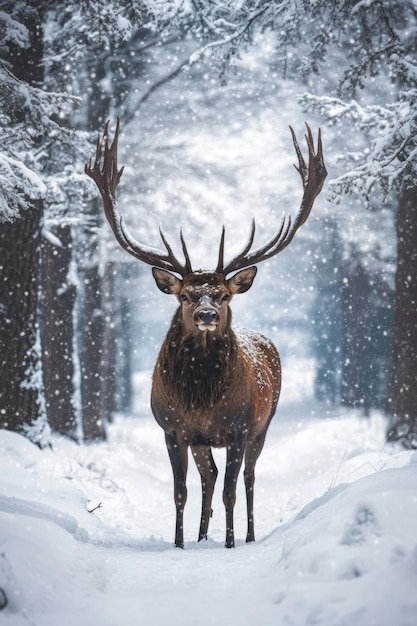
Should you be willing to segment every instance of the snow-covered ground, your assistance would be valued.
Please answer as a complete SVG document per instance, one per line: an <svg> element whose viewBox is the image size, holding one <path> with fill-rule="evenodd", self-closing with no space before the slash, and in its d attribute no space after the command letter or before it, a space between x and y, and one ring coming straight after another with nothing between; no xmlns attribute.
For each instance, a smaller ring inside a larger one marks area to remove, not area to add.
<svg viewBox="0 0 417 626"><path fill-rule="evenodd" d="M245 545L245 504L241 477L236 508L237 549L224 549L224 511L221 499L221 473L224 466L224 451L215 451L220 471L213 507L209 541L197 544L200 503L199 476L190 462L188 499L185 520L186 550L173 548L174 518L171 470L164 444L163 433L154 422L148 406L149 375L138 376L139 393L135 417L118 419L110 426L108 443L82 447L61 438L55 438L53 448L42 451L17 434L0 430L0 588L8 597L8 606L0 612L0 623L6 626L131 626L139 624L160 625L235 625L415 626L417 622L417 454L384 446L384 419L376 413L368 421L354 412L326 413L310 401L307 386L302 393L287 386L258 465L255 493L256 543Z"/></svg>

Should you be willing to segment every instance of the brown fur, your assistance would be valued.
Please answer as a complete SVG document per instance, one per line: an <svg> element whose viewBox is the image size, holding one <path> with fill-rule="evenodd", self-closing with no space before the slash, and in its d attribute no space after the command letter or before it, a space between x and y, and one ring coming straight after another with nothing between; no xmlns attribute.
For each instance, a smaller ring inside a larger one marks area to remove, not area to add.
<svg viewBox="0 0 417 626"><path fill-rule="evenodd" d="M183 335L180 320L182 310L178 309L161 350L158 360L158 366L161 372L161 380L164 388L172 390L176 403L187 411L194 410L202 410L206 407L212 407L220 401L225 387L229 385L234 372L236 361L236 345L229 333L229 337L214 337L208 332L193 336Z"/></svg>
<svg viewBox="0 0 417 626"><path fill-rule="evenodd" d="M274 345L259 333L241 329L235 332L231 328L231 312L227 302L233 294L246 291L252 283L254 272L242 271L242 280L232 284L222 276L199 272L181 280L170 281L168 272L160 271L156 277L160 289L166 293L174 293L180 302L160 351L154 371L151 402L154 416L164 431L174 475L174 494L177 512L175 544L183 548L183 513L187 495L186 483L187 451L190 446L202 478L203 500L199 539L206 538L211 508L211 502L217 470L211 454L210 447L225 447L227 451L227 464L223 498L226 509L226 547L234 546L233 517L237 477L244 457L248 513L248 526L247 541L254 541L253 518L253 488L255 463L262 449L267 429L277 405L280 388L280 367L279 356ZM197 324L200 310L212 312L217 324L215 331L200 330Z"/></svg>

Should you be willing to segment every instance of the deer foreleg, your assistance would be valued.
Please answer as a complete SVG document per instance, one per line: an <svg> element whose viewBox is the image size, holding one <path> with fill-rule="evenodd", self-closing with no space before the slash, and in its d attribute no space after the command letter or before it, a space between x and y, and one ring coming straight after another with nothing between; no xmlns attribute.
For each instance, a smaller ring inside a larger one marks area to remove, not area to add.
<svg viewBox="0 0 417 626"><path fill-rule="evenodd" d="M200 446L198 447L191 447L193 457L201 477L202 491L202 507L200 527L198 541L207 538L209 522L212 512L211 506L214 489L218 471L214 461L210 447L206 446Z"/></svg>
<svg viewBox="0 0 417 626"><path fill-rule="evenodd" d="M241 467L245 448L245 437L239 434L229 441L227 449L226 471L223 495L223 500L226 511L226 536L225 547L230 548L235 547L234 534L234 523L233 514L236 497L236 487L238 475Z"/></svg>
<svg viewBox="0 0 417 626"><path fill-rule="evenodd" d="M254 496L255 466L264 444L266 433L266 431L252 442L248 442L246 448L245 460L244 479L246 492L247 508L247 531L246 542L250 542L255 541L253 509Z"/></svg>
<svg viewBox="0 0 417 626"><path fill-rule="evenodd" d="M186 477L188 464L187 445L179 441L174 433L166 433L165 438L173 472L174 482L174 498L176 509L176 519L175 542L175 547L184 548L183 520L184 514L184 508L186 503L187 497Z"/></svg>

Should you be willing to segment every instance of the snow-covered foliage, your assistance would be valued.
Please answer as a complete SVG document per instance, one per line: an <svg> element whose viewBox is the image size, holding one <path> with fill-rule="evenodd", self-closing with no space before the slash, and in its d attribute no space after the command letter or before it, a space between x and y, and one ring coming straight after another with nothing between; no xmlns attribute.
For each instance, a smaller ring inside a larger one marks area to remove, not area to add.
<svg viewBox="0 0 417 626"><path fill-rule="evenodd" d="M42 172L42 164L48 156L50 144L58 139L63 139L66 134L52 118L57 118L71 103L71 99L62 94L45 91L20 80L11 72L6 61L0 67L0 129L2 137L2 144L0 156L0 174L2 182L0 189L0 220L11 220L19 215L20 210L28 207L31 198L38 199L45 196L47 187ZM41 141L48 138L46 142Z"/></svg>
<svg viewBox="0 0 417 626"><path fill-rule="evenodd" d="M54 3L40 3L35 7L23 1L6 0L0 12L0 129L2 137L0 160L0 221L16 219L21 210L28 208L31 199L44 198L47 205L54 207L54 215L79 215L85 202L79 190L84 188L87 197L91 188L84 176L80 178L86 144L89 139L86 134L73 130L71 119L81 99L74 83L74 76L94 46L98 47L115 46L131 38L134 27L143 22L147 14L141 3L106 2L105 6L73 0L64 7L55 8ZM13 62L19 64L19 50L28 50L33 44L27 24L29 20L38 25L39 33L43 32L44 58L38 63L43 66L44 76L41 84L35 85L18 78Z"/></svg>
<svg viewBox="0 0 417 626"><path fill-rule="evenodd" d="M150 18L146 9L141 2L132 3L126 0L121 2L110 0L100 4L73 0L62 7L50 2L45 27L45 43L47 47L46 62L46 79L67 88L71 92L79 87L79 77L89 60L94 61L94 54L98 55L105 50L109 53L130 40L137 29L144 26ZM91 75L92 82L96 76ZM90 70L94 71L94 63ZM107 76L103 81L109 81Z"/></svg>
<svg viewBox="0 0 417 626"><path fill-rule="evenodd" d="M0 188L0 221L10 221L19 215L20 210L28 207L28 198L38 199L44 195L46 190L46 186L37 173L27 167L22 161L12 158L6 154L0 152L0 176L2 180L2 184Z"/></svg>
<svg viewBox="0 0 417 626"><path fill-rule="evenodd" d="M30 19L35 21L39 19L37 10L28 6L26 2L6 2L0 16L1 61L0 68L0 129L2 140L0 159L0 172L2 183L0 187L0 221L16 219L22 209L27 209L31 200L46 197L48 185L44 170L50 170L50 162L54 145L64 143L67 148L74 134L63 128L59 120L66 117L73 106L75 99L69 94L45 90L42 86L36 86L15 76L12 59L18 57L20 49L24 50L30 48L31 43L28 30L23 21Z"/></svg>
<svg viewBox="0 0 417 626"><path fill-rule="evenodd" d="M400 91L396 102L385 105L373 105L362 106L354 100L347 103L341 99L307 94L300 96L299 101L304 110L318 112L323 120L330 126L335 124L342 128L355 127L370 137L370 144L361 151L346 154L345 162L350 169L341 176L331 181L329 188L329 201L339 201L343 193L360 193L369 201L372 192L378 185L386 197L392 189L399 190L414 187L417 173L417 80L415 89Z"/></svg>
<svg viewBox="0 0 417 626"><path fill-rule="evenodd" d="M323 415L308 395L308 380L303 380L303 401L287 387L258 464L255 500L256 543L245 545L246 520L243 478L239 478L236 511L237 548L229 551L224 548L225 520L221 493L225 451L214 451L219 470L208 542L197 543L201 490L199 474L190 459L185 526L185 551L173 548L174 514L171 471L161 431L150 415L147 406L149 379L143 376L137 382L139 417L118 419L109 428L109 442L81 448L72 442L55 437L52 449L41 450L17 434L0 430L0 466L2 477L0 492L0 587L9 602L0 614L4 626L26 626L28 622L45 626L85 626L96 623L111 626L121 623L186 624L240 623L244 626L282 624L332 626L393 626L414 626L417 616L416 488L417 468L415 454L384 447L384 423L380 414L364 421L353 412ZM298 361L294 371L302 372L304 365Z"/></svg>

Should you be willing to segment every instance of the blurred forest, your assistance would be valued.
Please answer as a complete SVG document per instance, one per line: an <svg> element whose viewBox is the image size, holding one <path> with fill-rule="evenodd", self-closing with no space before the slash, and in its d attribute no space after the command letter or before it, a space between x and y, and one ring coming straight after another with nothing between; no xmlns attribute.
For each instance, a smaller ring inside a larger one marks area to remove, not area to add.
<svg viewBox="0 0 417 626"><path fill-rule="evenodd" d="M84 164L95 152L95 141L109 118L111 134L118 114L121 119L119 162L127 165L117 194L129 230L144 244L160 247L159 224L175 247L180 245L179 230L181 225L195 267L210 268L216 261L222 223L226 225L226 257L242 247L255 216L259 242L274 234L283 214L296 214L302 195L288 124L293 126L304 151L304 120L322 131L328 179L308 221L282 256L263 264L250 294L233 302L234 320L264 332L275 341L285 362L308 362L314 373L314 393L325 409L342 405L357 408L367 416L374 407L387 414L387 439L417 448L417 414L414 399L417 392L417 215L415 182L417 171L417 6L413 0L253 0L216 3L205 0L104 0L100 3L70 0L63 5L53 0L1 0L0 15L0 426L24 433L41 446L47 445L51 429L81 441L105 439L106 424L115 412L131 412L133 372L151 369L175 305L156 290L149 270L119 249L105 220L97 190L84 173Z"/></svg>

